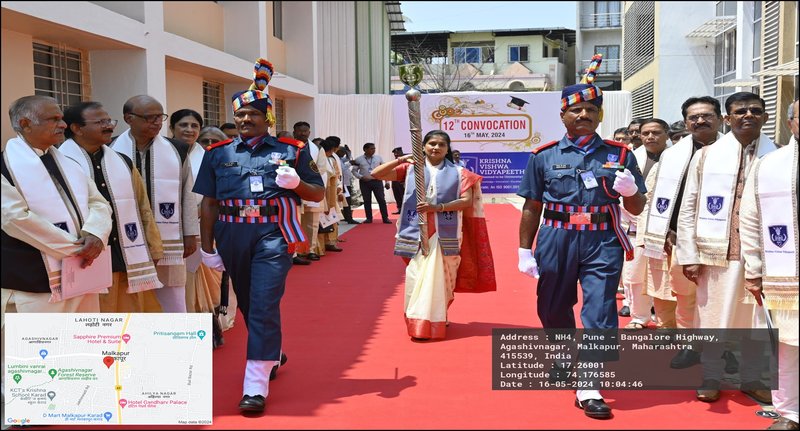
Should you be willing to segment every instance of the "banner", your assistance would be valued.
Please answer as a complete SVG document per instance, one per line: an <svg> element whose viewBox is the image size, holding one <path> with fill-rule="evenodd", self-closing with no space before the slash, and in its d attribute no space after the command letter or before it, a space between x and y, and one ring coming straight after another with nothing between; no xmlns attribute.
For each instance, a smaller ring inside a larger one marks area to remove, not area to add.
<svg viewBox="0 0 800 431"><path fill-rule="evenodd" d="M451 139L451 148L461 152L461 158L466 164L466 168L484 177L482 188L483 193L516 193L531 151L541 144L560 139L566 131L560 119L560 92L525 92L483 93L459 93L423 94L420 104L422 134L437 129L447 132ZM408 154L411 150L407 102L404 95L395 95L393 99L393 108L395 136L395 145L401 147Z"/></svg>

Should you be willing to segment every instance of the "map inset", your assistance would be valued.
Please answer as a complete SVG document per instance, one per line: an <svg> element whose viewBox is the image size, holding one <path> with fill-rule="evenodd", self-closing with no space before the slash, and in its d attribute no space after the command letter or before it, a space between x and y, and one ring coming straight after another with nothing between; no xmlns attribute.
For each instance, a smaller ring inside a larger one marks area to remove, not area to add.
<svg viewBox="0 0 800 431"><path fill-rule="evenodd" d="M159 425L212 423L212 326L210 313L143 313L63 314L7 313L5 317L5 414L4 421L7 425L68 424L140 424Z"/></svg>

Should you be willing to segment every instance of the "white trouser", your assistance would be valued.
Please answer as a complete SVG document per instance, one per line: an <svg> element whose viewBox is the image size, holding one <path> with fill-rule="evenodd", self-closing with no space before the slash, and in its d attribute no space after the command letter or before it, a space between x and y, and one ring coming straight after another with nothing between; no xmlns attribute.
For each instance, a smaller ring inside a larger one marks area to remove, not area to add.
<svg viewBox="0 0 800 431"><path fill-rule="evenodd" d="M645 283L646 281L646 265L647 257L643 255L643 247L635 247L633 260L624 262L622 276L624 292L625 297L628 301L631 315L631 322L635 322L645 325L650 319L651 315L650 310L652 306L652 298L646 295ZM634 233L631 241L635 241L635 235Z"/></svg>
<svg viewBox="0 0 800 431"><path fill-rule="evenodd" d="M269 379L270 373L273 367L279 364L279 361L247 360L246 365L243 387L243 395L248 395L252 396L261 395L267 398L269 391Z"/></svg>
<svg viewBox="0 0 800 431"><path fill-rule="evenodd" d="M185 286L165 286L155 290L156 295L164 313L187 313L185 293Z"/></svg>
<svg viewBox="0 0 800 431"><path fill-rule="evenodd" d="M776 411L786 418L798 423L798 377L798 347L784 343L779 343L778 350L778 363L779 369L778 373L779 389L771 391L773 404Z"/></svg>

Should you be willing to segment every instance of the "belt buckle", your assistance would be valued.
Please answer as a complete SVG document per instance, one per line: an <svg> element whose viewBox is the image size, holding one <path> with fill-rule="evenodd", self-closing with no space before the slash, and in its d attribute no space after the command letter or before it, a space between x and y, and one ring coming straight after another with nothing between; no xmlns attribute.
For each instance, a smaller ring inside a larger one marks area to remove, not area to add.
<svg viewBox="0 0 800 431"><path fill-rule="evenodd" d="M260 206L254 205L245 205L239 207L239 217L261 217Z"/></svg>
<svg viewBox="0 0 800 431"><path fill-rule="evenodd" d="M569 219L569 223L579 225L591 224L591 213L586 213L583 212L579 213L570 213Z"/></svg>

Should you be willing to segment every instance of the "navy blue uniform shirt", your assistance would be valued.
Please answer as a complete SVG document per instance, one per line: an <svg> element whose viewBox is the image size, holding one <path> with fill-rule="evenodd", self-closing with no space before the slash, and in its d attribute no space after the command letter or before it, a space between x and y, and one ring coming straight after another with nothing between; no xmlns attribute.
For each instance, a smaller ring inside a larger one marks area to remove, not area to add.
<svg viewBox="0 0 800 431"><path fill-rule="evenodd" d="M323 186L323 182L318 170L306 147L301 148L282 142L271 136L265 136L253 149L238 137L230 143L211 149L205 153L195 181L193 192L219 200L230 199L266 199L290 195L300 205L300 197L292 190L282 188L275 183L280 160L286 161L288 166L294 167L301 180L307 183ZM263 183L263 192L251 192L251 176L260 176Z"/></svg>
<svg viewBox="0 0 800 431"><path fill-rule="evenodd" d="M560 204L583 206L595 205L600 206L619 202L619 193L612 189L617 169L603 167L607 162L618 163L622 148L615 146L595 137L594 151L589 154L584 154L565 136L557 143L530 155L522 180L517 192L519 196L537 201ZM646 190L641 172L631 151L627 151L623 164L633 175L639 191L645 194ZM592 171L597 181L597 186L588 190L581 177L581 172Z"/></svg>

